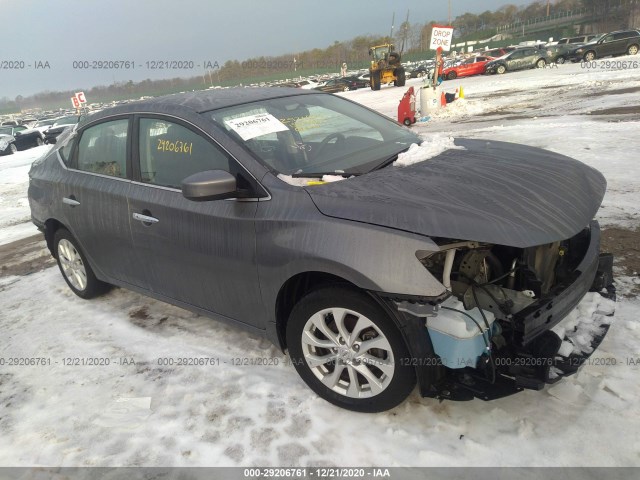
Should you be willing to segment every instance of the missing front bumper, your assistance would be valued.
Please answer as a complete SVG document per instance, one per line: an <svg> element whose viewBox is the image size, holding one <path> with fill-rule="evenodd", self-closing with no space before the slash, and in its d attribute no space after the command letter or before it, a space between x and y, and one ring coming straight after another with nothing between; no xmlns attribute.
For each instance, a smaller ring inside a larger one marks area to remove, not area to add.
<svg viewBox="0 0 640 480"><path fill-rule="evenodd" d="M550 329L545 331L528 344L509 355L495 357L481 365L479 369L468 368L456 371L448 370L446 378L439 386L437 397L442 399L461 400L470 400L474 398L490 400L508 396L526 389L541 390L547 384L552 384L567 376L573 375L589 359L599 346L608 332L613 319L615 308L615 289L612 284L612 257L606 254L601 256L596 268L591 289L567 315Z"/></svg>

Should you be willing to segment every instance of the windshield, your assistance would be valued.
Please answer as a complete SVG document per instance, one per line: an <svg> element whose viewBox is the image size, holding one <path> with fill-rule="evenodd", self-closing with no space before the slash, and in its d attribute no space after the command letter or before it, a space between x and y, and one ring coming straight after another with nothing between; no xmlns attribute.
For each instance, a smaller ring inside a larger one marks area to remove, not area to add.
<svg viewBox="0 0 640 480"><path fill-rule="evenodd" d="M590 44L595 43L596 43L606 35L607 34L601 34L596 36L587 42Z"/></svg>
<svg viewBox="0 0 640 480"><path fill-rule="evenodd" d="M55 120L54 126L74 124L78 122L78 116L65 116L67 117L62 117Z"/></svg>
<svg viewBox="0 0 640 480"><path fill-rule="evenodd" d="M38 127L47 126L53 125L56 120L52 119L50 120L46 120L38 121L35 125L34 127Z"/></svg>
<svg viewBox="0 0 640 480"><path fill-rule="evenodd" d="M310 94L271 99L217 110L205 113L239 143L249 150L260 160L272 169L288 175L339 173L361 174L367 172L421 140L416 134L385 117L339 97L322 94Z"/></svg>
<svg viewBox="0 0 640 480"><path fill-rule="evenodd" d="M390 46L383 46L381 47L377 47L372 49L373 54L373 58L376 60L381 60L385 59L390 50Z"/></svg>

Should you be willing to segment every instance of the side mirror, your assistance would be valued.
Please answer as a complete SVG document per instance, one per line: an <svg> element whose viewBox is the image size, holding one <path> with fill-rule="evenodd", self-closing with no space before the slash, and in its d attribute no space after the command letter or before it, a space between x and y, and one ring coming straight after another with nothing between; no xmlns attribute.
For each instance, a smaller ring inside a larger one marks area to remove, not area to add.
<svg viewBox="0 0 640 480"><path fill-rule="evenodd" d="M54 137L49 138L48 143L51 144L56 144L57 142L57 137L53 136Z"/></svg>
<svg viewBox="0 0 640 480"><path fill-rule="evenodd" d="M22 133L23 132L18 131L14 132L14 136L17 136L15 137L22 135Z"/></svg>
<svg viewBox="0 0 640 480"><path fill-rule="evenodd" d="M188 199L194 201L210 201L238 197L240 193L237 188L236 178L228 172L221 170L208 170L191 175L183 180L181 186L183 196Z"/></svg>

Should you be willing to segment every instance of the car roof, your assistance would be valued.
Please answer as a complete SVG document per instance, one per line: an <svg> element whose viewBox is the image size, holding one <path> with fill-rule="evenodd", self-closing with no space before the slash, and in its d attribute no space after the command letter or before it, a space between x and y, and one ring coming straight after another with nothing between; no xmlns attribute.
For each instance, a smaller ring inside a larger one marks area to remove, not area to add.
<svg viewBox="0 0 640 480"><path fill-rule="evenodd" d="M289 87L278 88L268 87L251 88L237 87L225 89L206 90L174 94L132 102L108 108L89 115L80 123L92 123L102 118L122 114L128 114L140 112L149 113L197 114L213 110L249 103L256 101L299 95L322 94L316 90L307 90Z"/></svg>

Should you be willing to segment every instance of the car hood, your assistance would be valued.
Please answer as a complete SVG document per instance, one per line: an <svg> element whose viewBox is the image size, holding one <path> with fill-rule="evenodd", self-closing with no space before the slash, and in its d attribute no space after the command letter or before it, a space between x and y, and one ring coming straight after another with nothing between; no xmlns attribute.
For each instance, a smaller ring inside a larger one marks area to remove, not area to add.
<svg viewBox="0 0 640 480"><path fill-rule="evenodd" d="M606 188L606 182L602 174L578 161L546 150L510 143L456 138L455 143L466 150L449 150L434 158L405 167L390 167L346 180L305 188L320 212L327 216L377 225L428 236L483 242L523 248L545 244L570 238L589 224L601 204Z"/></svg>

